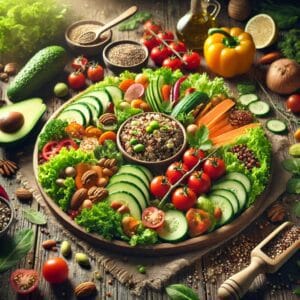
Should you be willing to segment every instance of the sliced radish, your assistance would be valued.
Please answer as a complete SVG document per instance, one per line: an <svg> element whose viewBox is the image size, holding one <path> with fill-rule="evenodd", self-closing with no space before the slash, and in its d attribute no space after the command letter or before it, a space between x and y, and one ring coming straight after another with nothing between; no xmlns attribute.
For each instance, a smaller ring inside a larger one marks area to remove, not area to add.
<svg viewBox="0 0 300 300"><path fill-rule="evenodd" d="M135 83L130 86L129 87L126 91L124 97L125 100L130 101L141 98L144 94L144 92L145 90L143 85L139 83Z"/></svg>
<svg viewBox="0 0 300 300"><path fill-rule="evenodd" d="M172 96L173 97L172 102L174 104L176 104L179 99L180 93L180 87L183 81L184 82L187 78L189 76L183 76L177 80L174 86Z"/></svg>

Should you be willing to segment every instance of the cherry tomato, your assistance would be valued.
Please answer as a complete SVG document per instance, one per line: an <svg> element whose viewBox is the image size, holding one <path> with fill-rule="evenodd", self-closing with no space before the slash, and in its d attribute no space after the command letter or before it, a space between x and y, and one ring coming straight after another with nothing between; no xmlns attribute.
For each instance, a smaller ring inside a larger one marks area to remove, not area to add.
<svg viewBox="0 0 300 300"><path fill-rule="evenodd" d="M172 202L175 208L179 210L186 211L194 206L196 202L197 197L193 190L187 187L180 187L176 189L172 195Z"/></svg>
<svg viewBox="0 0 300 300"><path fill-rule="evenodd" d="M184 93L186 95L188 95L195 92L197 90L195 88L191 87L189 88L187 88Z"/></svg>
<svg viewBox="0 0 300 300"><path fill-rule="evenodd" d="M192 189L196 194L198 196L203 193L207 193L210 189L211 185L211 181L209 176L201 171L195 171L189 176L188 181L188 187Z"/></svg>
<svg viewBox="0 0 300 300"><path fill-rule="evenodd" d="M72 72L68 77L68 83L71 88L75 90L79 90L86 86L85 79L85 77L83 73L79 71L75 71L77 72Z"/></svg>
<svg viewBox="0 0 300 300"><path fill-rule="evenodd" d="M286 107L287 105L288 110L292 111L294 113L300 113L300 94L294 94L290 96L289 97L286 102Z"/></svg>
<svg viewBox="0 0 300 300"><path fill-rule="evenodd" d="M160 198L163 198L170 188L170 184L165 176L158 176L153 178L150 184L150 190L153 196Z"/></svg>
<svg viewBox="0 0 300 300"><path fill-rule="evenodd" d="M199 161L205 157L205 153L202 150L193 148L190 148L184 152L183 157L183 163L190 169L192 169Z"/></svg>
<svg viewBox="0 0 300 300"><path fill-rule="evenodd" d="M93 82L97 82L102 80L104 77L104 71L103 67L97 64L91 64L93 65L89 66L87 73L88 78Z"/></svg>
<svg viewBox="0 0 300 300"><path fill-rule="evenodd" d="M49 142L45 144L42 150L42 156L46 161L48 160L59 152L60 146L59 148L59 143L55 141L49 141Z"/></svg>
<svg viewBox="0 0 300 300"><path fill-rule="evenodd" d="M161 40L163 40L167 42L170 42L174 40L174 34L170 31L160 31L157 35L158 37L157 38L159 45L161 42Z"/></svg>
<svg viewBox="0 0 300 300"><path fill-rule="evenodd" d="M201 59L200 55L196 52L188 52L184 54L182 58L185 63L184 65L183 63L184 68L189 71L193 71L199 68L201 60Z"/></svg>
<svg viewBox="0 0 300 300"><path fill-rule="evenodd" d="M68 266L65 260L59 257L54 257L56 258L51 258L46 261L43 266L42 271L44 278L50 283L61 283L68 279Z"/></svg>
<svg viewBox="0 0 300 300"><path fill-rule="evenodd" d="M155 207L148 207L143 211L142 216L142 222L144 226L150 228L155 229L160 227L163 225L165 218L165 213L161 210Z"/></svg>
<svg viewBox="0 0 300 300"><path fill-rule="evenodd" d="M37 271L30 269L17 269L11 274L10 279L10 283L12 287L18 294L27 295L33 292L37 289L39 280L39 275Z"/></svg>
<svg viewBox="0 0 300 300"><path fill-rule="evenodd" d="M189 170L187 166L181 162L174 162L167 168L166 175L167 178L170 183L173 184L175 183L182 178L185 173Z"/></svg>
<svg viewBox="0 0 300 300"><path fill-rule="evenodd" d="M148 48L149 52L155 47L159 45L159 43L157 39L152 35L148 34L144 34L141 40L141 43L145 45Z"/></svg>
<svg viewBox="0 0 300 300"><path fill-rule="evenodd" d="M216 220L219 220L220 219L222 215L222 211L220 207L215 207L214 212L214 216Z"/></svg>
<svg viewBox="0 0 300 300"><path fill-rule="evenodd" d="M149 34L153 34L148 30L150 30L157 34L158 32L162 30L162 28L160 24L153 21L154 20L149 20L144 23L143 28L145 32L145 33Z"/></svg>
<svg viewBox="0 0 300 300"><path fill-rule="evenodd" d="M73 60L71 65L73 69L77 71L77 70L84 71L85 71L86 68L88 63L88 59L83 56L78 56L80 57L77 57Z"/></svg>
<svg viewBox="0 0 300 300"><path fill-rule="evenodd" d="M211 226L211 222L209 214L205 211L200 209L190 208L187 212L186 214L186 218L188 223L189 231L189 236L194 237L206 232L210 227Z"/></svg>
<svg viewBox="0 0 300 300"><path fill-rule="evenodd" d="M169 57L163 60L163 62L162 66L164 67L168 67L174 71L181 68L182 66L182 62L179 58L175 56L170 56L172 57Z"/></svg>
<svg viewBox="0 0 300 300"><path fill-rule="evenodd" d="M171 55L171 53L170 49L169 49L163 45L161 45L154 47L151 51L150 56L152 60L153 60L156 65L162 65L163 61Z"/></svg>
<svg viewBox="0 0 300 300"><path fill-rule="evenodd" d="M204 162L203 167L203 171L213 180L215 180L219 178L224 175L226 171L225 164L223 160L217 157L210 157Z"/></svg>
<svg viewBox="0 0 300 300"><path fill-rule="evenodd" d="M187 47L186 46L183 42L178 41L174 41L170 43L170 47L174 50L180 53L186 52L187 51Z"/></svg>
<svg viewBox="0 0 300 300"><path fill-rule="evenodd" d="M77 149L79 148L77 143L72 139L67 138L62 140L58 143L58 152L64 147L68 149L72 148Z"/></svg>

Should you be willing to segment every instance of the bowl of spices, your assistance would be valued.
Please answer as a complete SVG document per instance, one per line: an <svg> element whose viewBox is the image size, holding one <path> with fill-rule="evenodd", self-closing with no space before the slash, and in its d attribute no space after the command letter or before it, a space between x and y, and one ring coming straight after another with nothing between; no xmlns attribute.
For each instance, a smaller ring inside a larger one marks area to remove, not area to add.
<svg viewBox="0 0 300 300"><path fill-rule="evenodd" d="M113 31L109 30L103 33L95 43L89 44L80 44L80 39L82 35L86 32L97 30L101 28L104 24L100 22L93 20L83 20L73 23L66 29L65 36L66 41L71 50L75 53L81 55L90 56L99 55L102 51L105 46L111 41L112 36L112 32Z"/></svg>
<svg viewBox="0 0 300 300"><path fill-rule="evenodd" d="M10 226L13 220L13 208L11 202L7 200L0 196L0 237L4 235L6 233Z"/></svg>
<svg viewBox="0 0 300 300"><path fill-rule="evenodd" d="M131 40L121 40L110 43L104 49L103 54L103 58L105 63L107 67L113 71L114 73L118 74L126 70L134 72L138 72L147 65L148 61L149 54L148 50L145 46L138 42Z"/></svg>
<svg viewBox="0 0 300 300"><path fill-rule="evenodd" d="M124 157L127 161L144 165L154 170L158 170L179 159L185 150L187 142L185 129L182 124L175 119L165 114L157 112L146 112L133 116L124 122L119 129L117 135L117 144Z"/></svg>

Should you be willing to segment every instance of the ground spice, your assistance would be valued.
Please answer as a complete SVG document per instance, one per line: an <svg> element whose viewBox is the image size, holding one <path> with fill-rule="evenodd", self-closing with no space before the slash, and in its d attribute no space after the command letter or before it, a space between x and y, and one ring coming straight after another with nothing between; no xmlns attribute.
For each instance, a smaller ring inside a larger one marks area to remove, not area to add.
<svg viewBox="0 0 300 300"><path fill-rule="evenodd" d="M146 53L142 46L135 44L128 43L124 43L115 46L110 49L108 53L108 58L111 63L119 66L128 67L134 66L142 62L146 57Z"/></svg>
<svg viewBox="0 0 300 300"><path fill-rule="evenodd" d="M11 210L9 206L5 203L1 201L0 202L0 232L4 230L7 226L11 218Z"/></svg>

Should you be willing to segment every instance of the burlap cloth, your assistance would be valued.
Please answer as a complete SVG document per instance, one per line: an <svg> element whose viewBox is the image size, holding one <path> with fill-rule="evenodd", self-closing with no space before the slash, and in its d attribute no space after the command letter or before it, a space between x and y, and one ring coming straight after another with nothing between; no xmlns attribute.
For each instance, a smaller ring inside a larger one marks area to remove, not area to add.
<svg viewBox="0 0 300 300"><path fill-rule="evenodd" d="M48 227L51 232L51 225L59 226L64 235L79 246L107 270L120 282L129 286L133 294L140 295L145 287L159 289L166 285L169 279L184 268L193 264L198 260L206 253L214 248L218 247L222 243L216 244L212 247L192 252L184 253L179 255L158 257L133 257L126 255L127 259L120 253L109 253L100 249L96 248L74 236L57 221L48 208L35 183L32 166L32 149L28 148L25 153L19 156L20 171L18 175L18 178L24 186L31 189L34 193L35 198L48 216ZM286 137L270 135L273 147L273 164L272 168L273 172L271 187L267 196L263 201L261 213L269 205L273 202L285 191L286 183L290 175L282 169L281 162L284 158L286 154L288 145L288 140ZM145 265L148 272L144 275L137 272L137 264ZM254 220L249 220L248 224L238 230L236 235L241 231Z"/></svg>

